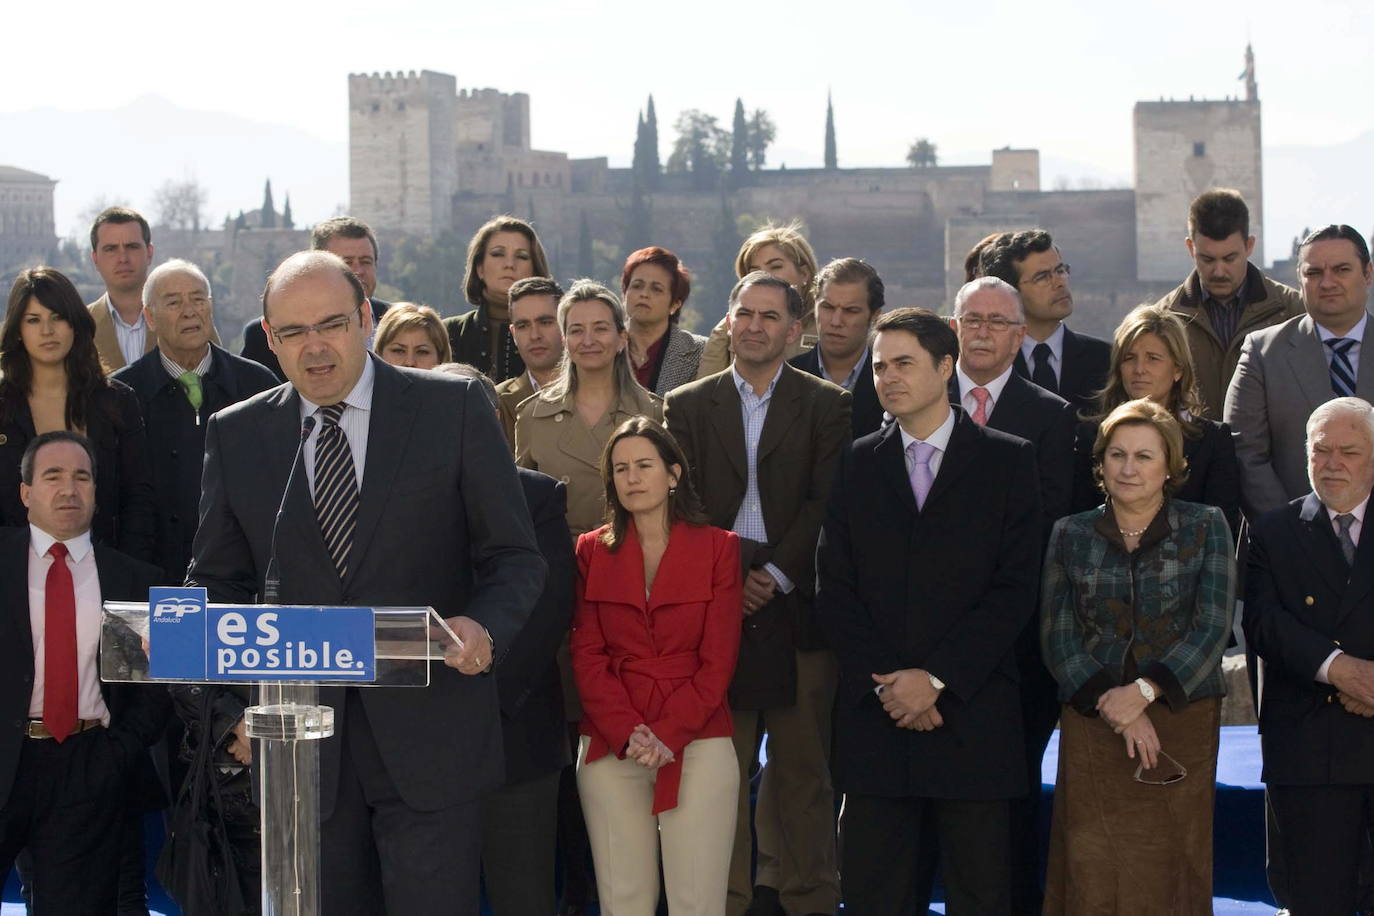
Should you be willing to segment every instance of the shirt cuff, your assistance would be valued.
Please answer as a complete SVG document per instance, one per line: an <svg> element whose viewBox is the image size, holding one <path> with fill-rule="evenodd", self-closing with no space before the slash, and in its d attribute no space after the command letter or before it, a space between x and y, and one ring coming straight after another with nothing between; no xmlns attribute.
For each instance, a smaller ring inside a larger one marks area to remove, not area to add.
<svg viewBox="0 0 1374 916"><path fill-rule="evenodd" d="M1337 649L1332 651L1319 668L1315 677L1315 681L1325 684L1330 684L1329 675L1329 670L1335 658L1343 653L1341 649Z"/></svg>
<svg viewBox="0 0 1374 916"><path fill-rule="evenodd" d="M790 593L795 587L791 580L774 564L770 562L764 565L763 569L771 575L777 584L779 591L784 594Z"/></svg>

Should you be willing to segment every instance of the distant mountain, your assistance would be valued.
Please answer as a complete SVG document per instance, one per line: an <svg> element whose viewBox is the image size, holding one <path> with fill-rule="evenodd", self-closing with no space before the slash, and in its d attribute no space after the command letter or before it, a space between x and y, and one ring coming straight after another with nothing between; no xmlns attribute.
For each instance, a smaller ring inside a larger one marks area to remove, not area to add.
<svg viewBox="0 0 1374 916"><path fill-rule="evenodd" d="M289 193L295 222L301 227L327 217L348 200L347 143L327 141L292 126L260 122L235 115L183 108L155 95L145 95L122 107L103 111L62 111L50 108L0 113L0 136L5 139L0 161L48 175L59 182L55 193L55 223L59 235L86 232L78 217L96 200L124 200L153 218L152 200L155 189L168 179L196 178L208 190L207 225L218 228L226 214L260 207L265 179L271 178L276 206L279 211Z"/></svg>

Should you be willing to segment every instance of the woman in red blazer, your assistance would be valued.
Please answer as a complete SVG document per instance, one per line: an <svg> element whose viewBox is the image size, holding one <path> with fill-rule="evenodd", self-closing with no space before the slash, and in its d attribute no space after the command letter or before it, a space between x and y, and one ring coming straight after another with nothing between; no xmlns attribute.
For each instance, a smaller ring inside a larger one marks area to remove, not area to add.
<svg viewBox="0 0 1374 916"><path fill-rule="evenodd" d="M610 439L602 459L608 523L578 539L579 591L571 641L574 672L584 708L577 778L593 853L602 912L608 916L651 916L657 906L660 843L670 913L723 915L735 824L739 777L726 692L734 672L741 630L742 583L736 534L708 526L691 487L684 456L676 442L654 421L638 416L624 423Z"/></svg>

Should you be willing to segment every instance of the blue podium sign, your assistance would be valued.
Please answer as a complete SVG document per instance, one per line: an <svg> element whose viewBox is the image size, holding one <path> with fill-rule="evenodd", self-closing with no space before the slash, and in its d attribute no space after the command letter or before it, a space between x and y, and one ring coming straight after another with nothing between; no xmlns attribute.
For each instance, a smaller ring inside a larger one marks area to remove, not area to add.
<svg viewBox="0 0 1374 916"><path fill-rule="evenodd" d="M233 682L293 681L366 683L375 679L375 622L371 607L250 606L209 605L204 588L154 588L150 590L149 675L155 679Z"/></svg>

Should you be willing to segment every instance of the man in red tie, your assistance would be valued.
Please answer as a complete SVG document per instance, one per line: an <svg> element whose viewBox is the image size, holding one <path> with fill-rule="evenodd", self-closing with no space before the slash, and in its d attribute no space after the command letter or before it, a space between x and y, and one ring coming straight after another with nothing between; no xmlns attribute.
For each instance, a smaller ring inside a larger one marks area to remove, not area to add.
<svg viewBox="0 0 1374 916"><path fill-rule="evenodd" d="M101 683L98 656L103 597L143 600L161 575L158 569L91 542L89 530L94 508L94 454L89 441L77 434L59 430L38 436L29 445L22 459L20 497L28 509L29 527L0 530L0 668L9 674L0 688L0 865L8 868L22 849L32 857L32 911L35 915L115 913L122 819L139 807L156 784L146 750L161 734L171 705L163 688Z"/></svg>

